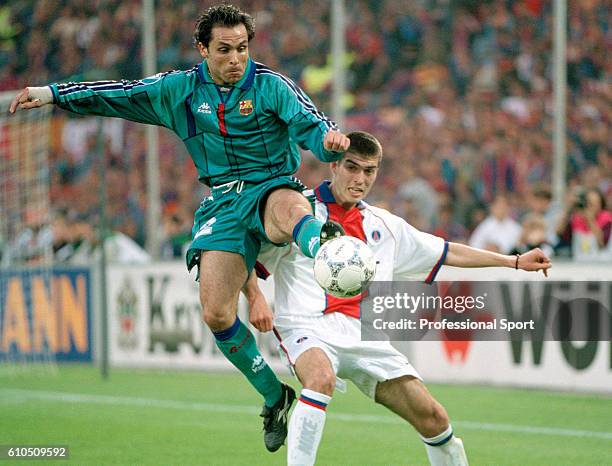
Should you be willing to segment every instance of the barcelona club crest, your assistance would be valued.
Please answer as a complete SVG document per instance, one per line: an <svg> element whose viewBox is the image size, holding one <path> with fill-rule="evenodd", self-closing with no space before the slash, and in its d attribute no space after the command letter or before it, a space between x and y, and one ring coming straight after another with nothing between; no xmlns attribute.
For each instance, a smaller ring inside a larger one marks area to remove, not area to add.
<svg viewBox="0 0 612 466"><path fill-rule="evenodd" d="M239 110L240 114L244 115L245 116L250 115L253 111L253 109L252 100L242 100L244 101L240 101L240 106Z"/></svg>

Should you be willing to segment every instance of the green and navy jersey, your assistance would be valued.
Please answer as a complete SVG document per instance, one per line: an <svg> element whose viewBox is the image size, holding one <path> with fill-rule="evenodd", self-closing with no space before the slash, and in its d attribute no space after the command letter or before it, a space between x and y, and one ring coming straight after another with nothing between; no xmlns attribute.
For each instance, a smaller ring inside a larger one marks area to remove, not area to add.
<svg viewBox="0 0 612 466"><path fill-rule="evenodd" d="M55 104L64 109L81 114L116 117L143 123L164 126L175 132L184 142L198 170L200 182L213 186L236 180L256 183L271 178L295 173L300 166L300 154L296 144L313 152L320 161L329 162L339 159L342 154L325 150L323 146L324 134L331 129L337 129L335 124L319 111L305 93L290 79L259 63L249 60L244 76L235 85L216 85L211 78L205 61L188 71L173 71L134 81L107 81L55 84L51 85Z"/></svg>

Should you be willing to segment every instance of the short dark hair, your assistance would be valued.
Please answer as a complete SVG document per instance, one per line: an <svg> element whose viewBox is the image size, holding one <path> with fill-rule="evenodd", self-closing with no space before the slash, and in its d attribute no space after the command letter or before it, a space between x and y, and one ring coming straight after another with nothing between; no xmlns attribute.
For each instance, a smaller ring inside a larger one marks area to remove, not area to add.
<svg viewBox="0 0 612 466"><path fill-rule="evenodd" d="M216 26L229 27L244 24L246 29L249 42L255 36L254 27L254 22L251 16L233 5L227 4L221 4L209 8L202 14L197 19L193 36L194 40L194 46L201 42L207 48L211 39L212 29Z"/></svg>
<svg viewBox="0 0 612 466"><path fill-rule="evenodd" d="M601 210L606 210L607 208L606 198L603 193L599 188L595 187L591 188L589 188L585 189L584 194L585 198L590 193L594 193L599 197L601 205Z"/></svg>
<svg viewBox="0 0 612 466"><path fill-rule="evenodd" d="M534 197L548 200L548 201L552 200L552 194L550 190L547 185L543 184L536 184L533 189L533 193Z"/></svg>
<svg viewBox="0 0 612 466"><path fill-rule="evenodd" d="M381 143L371 134L363 131L356 131L348 134L347 136L350 141L350 146L346 154L351 153L370 159L376 159L380 161L383 155L383 151Z"/></svg>

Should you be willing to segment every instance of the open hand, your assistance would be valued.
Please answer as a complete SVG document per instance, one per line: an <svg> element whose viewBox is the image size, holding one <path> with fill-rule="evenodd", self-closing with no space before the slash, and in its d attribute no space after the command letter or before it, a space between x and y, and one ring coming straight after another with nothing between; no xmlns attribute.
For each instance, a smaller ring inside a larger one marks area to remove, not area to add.
<svg viewBox="0 0 612 466"><path fill-rule="evenodd" d="M28 109L36 108L51 103L53 99L51 89L48 87L26 87L18 93L12 101L9 108L9 113L14 114L17 108Z"/></svg>

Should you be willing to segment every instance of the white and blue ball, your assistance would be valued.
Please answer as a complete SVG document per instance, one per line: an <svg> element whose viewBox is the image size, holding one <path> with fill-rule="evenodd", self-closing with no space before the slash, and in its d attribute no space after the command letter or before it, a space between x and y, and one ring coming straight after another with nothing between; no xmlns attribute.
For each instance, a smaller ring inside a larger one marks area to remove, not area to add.
<svg viewBox="0 0 612 466"><path fill-rule="evenodd" d="M344 236L329 241L322 245L316 255L314 262L314 275L317 282L328 294L341 298L346 298L355 296L362 292L362 288L373 278L376 270L376 261L370 248L362 241L354 237Z"/></svg>

